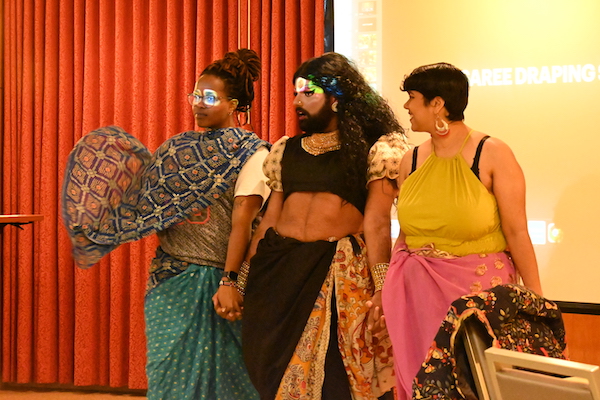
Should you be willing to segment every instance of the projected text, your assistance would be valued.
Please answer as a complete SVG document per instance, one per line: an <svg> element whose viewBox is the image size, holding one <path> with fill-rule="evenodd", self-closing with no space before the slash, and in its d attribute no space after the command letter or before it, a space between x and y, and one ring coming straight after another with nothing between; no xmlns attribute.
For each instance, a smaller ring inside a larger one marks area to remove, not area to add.
<svg viewBox="0 0 600 400"><path fill-rule="evenodd" d="M579 65L565 65L520 67L510 68L475 69L462 71L469 77L470 86L499 86L510 85L543 84L568 83L591 82L600 79L600 65L587 64Z"/></svg>

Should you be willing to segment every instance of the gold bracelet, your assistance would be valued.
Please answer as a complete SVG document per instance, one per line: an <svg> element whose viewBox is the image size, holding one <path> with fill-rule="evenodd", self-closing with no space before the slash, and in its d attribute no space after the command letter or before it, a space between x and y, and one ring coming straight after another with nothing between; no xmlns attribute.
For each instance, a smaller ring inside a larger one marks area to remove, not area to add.
<svg viewBox="0 0 600 400"><path fill-rule="evenodd" d="M243 261L240 270L238 274L237 285L238 289L243 296L245 294L245 290L250 267L250 263L247 261Z"/></svg>
<svg viewBox="0 0 600 400"><path fill-rule="evenodd" d="M387 272L389 268L389 263L377 263L371 267L371 272L373 279L376 292L383 288Z"/></svg>

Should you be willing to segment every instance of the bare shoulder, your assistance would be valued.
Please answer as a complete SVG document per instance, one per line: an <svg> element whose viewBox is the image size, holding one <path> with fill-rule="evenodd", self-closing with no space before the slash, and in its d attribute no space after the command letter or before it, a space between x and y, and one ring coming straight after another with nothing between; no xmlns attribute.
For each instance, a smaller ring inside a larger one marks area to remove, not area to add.
<svg viewBox="0 0 600 400"><path fill-rule="evenodd" d="M496 192L498 184L501 184L502 178L506 179L513 184L521 179L523 172L510 146L500 139L494 137L490 137L483 148L482 153L482 161L481 165L483 170L491 177ZM484 181L482 176L482 182Z"/></svg>
<svg viewBox="0 0 600 400"><path fill-rule="evenodd" d="M400 171L398 179L398 184L400 184L407 178L411 171L412 161L414 151L414 147L411 147L403 156L400 163Z"/></svg>
<svg viewBox="0 0 600 400"><path fill-rule="evenodd" d="M495 161L506 161L510 159L514 159L515 157L513 152L509 145L500 139L496 137L491 136L486 140L485 145L482 149L482 153L485 152L486 158Z"/></svg>
<svg viewBox="0 0 600 400"><path fill-rule="evenodd" d="M410 164L410 163L412 159L415 149L416 148L412 147L406 151L401 160L401 164Z"/></svg>

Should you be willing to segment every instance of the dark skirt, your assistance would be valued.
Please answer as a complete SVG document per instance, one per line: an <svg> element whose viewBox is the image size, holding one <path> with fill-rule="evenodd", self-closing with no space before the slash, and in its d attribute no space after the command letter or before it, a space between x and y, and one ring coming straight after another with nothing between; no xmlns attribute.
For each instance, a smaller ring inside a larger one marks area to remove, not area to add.
<svg viewBox="0 0 600 400"><path fill-rule="evenodd" d="M273 229L269 229L259 243L256 255L252 259L244 303L244 314L242 330L243 355L252 382L263 400L274 399L285 371L299 341L322 285L327 275L336 250L337 242L319 241L306 243L290 238L281 237Z"/></svg>

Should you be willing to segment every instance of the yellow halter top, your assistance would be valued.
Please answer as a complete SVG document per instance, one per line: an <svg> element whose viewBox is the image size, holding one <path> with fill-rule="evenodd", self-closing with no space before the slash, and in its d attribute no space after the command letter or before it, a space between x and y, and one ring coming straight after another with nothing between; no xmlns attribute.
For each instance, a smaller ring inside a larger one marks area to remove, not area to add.
<svg viewBox="0 0 600 400"><path fill-rule="evenodd" d="M421 248L432 243L436 248L458 256L480 253L492 253L504 251L506 247L506 240L501 229L499 213L495 196L491 194L475 175L461 153L471 133L470 131L457 154L449 158L436 157L434 147L427 160L402 183L398 199L398 218L402 231L406 236L406 244L411 249Z"/></svg>

